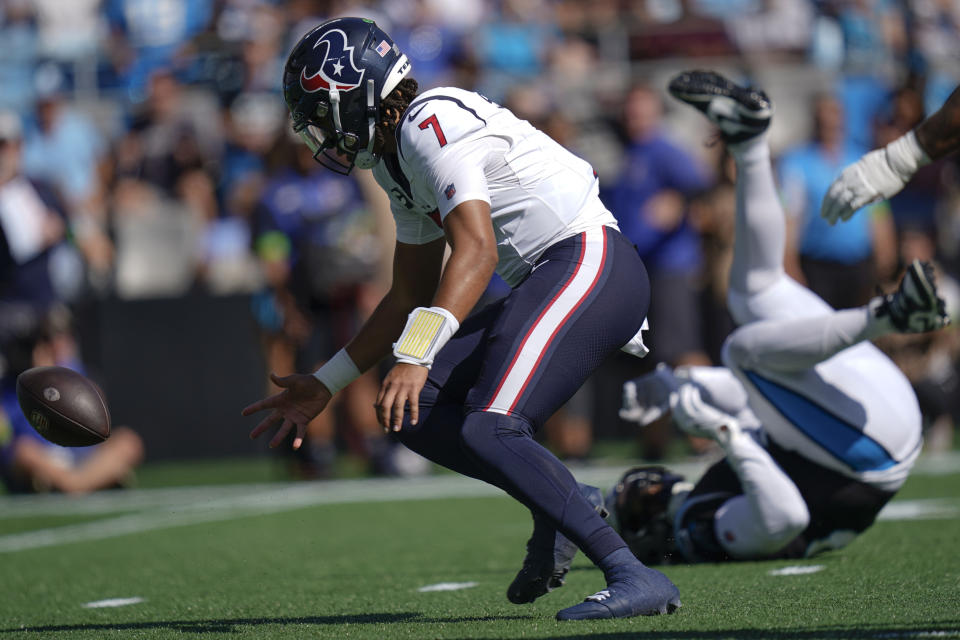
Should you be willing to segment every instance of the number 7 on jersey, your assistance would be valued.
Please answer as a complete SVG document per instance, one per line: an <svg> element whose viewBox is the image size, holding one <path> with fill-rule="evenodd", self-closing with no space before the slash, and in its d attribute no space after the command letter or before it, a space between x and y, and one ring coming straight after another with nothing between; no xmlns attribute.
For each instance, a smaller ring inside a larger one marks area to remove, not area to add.
<svg viewBox="0 0 960 640"><path fill-rule="evenodd" d="M420 130L425 130L429 127L433 129L437 137L440 147L446 146L447 142L446 138L443 132L436 115L434 114L422 121L418 126Z"/></svg>

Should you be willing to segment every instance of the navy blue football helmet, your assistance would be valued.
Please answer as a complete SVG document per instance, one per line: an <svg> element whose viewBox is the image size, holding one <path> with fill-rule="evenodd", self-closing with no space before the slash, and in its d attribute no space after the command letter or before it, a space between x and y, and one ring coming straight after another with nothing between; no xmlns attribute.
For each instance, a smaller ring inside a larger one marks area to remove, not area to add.
<svg viewBox="0 0 960 640"><path fill-rule="evenodd" d="M692 486L684 482L684 476L671 472L663 466L645 466L631 468L621 477L608 496L606 506L614 517L615 526L636 557L648 565L661 564L670 560L675 548L674 542L671 501L683 491L688 491Z"/></svg>
<svg viewBox="0 0 960 640"><path fill-rule="evenodd" d="M354 166L371 169L380 158L374 151L374 132L381 102L410 71L410 63L390 37L371 20L350 17L329 20L311 30L294 47L285 65L283 81L284 97L292 117L294 130L310 148L318 162L339 173L348 174Z"/></svg>

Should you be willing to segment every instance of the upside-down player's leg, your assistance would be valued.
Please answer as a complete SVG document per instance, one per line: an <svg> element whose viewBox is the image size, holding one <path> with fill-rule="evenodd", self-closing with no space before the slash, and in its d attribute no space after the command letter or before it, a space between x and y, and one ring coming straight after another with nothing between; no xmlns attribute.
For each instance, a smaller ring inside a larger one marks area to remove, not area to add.
<svg viewBox="0 0 960 640"><path fill-rule="evenodd" d="M930 271L914 265L905 277L903 295L875 302L868 308L837 312L816 295L787 276L783 268L786 226L771 166L769 148L764 134L772 115L772 104L762 91L740 87L714 72L686 72L671 81L670 91L677 98L697 108L718 125L737 166L734 255L730 273L728 303L732 315L741 326L765 320L768 324L743 327L731 337L744 365L748 357L757 365L783 371L801 371L829 358L845 348L893 330L905 330L913 323L931 330L941 322L937 317L938 302ZM889 312L883 313L880 305L889 305Z"/></svg>
<svg viewBox="0 0 960 640"><path fill-rule="evenodd" d="M728 307L736 322L741 325L763 319L808 318L830 313L833 309L817 295L788 276L783 268L786 227L785 216L775 184L766 136L760 135L743 142L728 146L737 166L734 251L729 280Z"/></svg>
<svg viewBox="0 0 960 640"><path fill-rule="evenodd" d="M670 85L672 94L699 108L720 127L737 162L737 218L734 268L730 276L729 307L737 322L749 323L730 336L724 350L724 363L738 375L751 397L751 405L770 438L785 449L797 451L823 466L887 489L899 487L919 449L919 416L913 391L899 369L866 339L890 330L907 331L934 328L943 323L942 302L937 298L930 269L918 263L910 266L898 291L873 301L869 308L835 313L826 303L782 273L783 213L777 198L766 143L761 134L772 110L763 92L741 88L713 72L695 72L682 75Z"/></svg>

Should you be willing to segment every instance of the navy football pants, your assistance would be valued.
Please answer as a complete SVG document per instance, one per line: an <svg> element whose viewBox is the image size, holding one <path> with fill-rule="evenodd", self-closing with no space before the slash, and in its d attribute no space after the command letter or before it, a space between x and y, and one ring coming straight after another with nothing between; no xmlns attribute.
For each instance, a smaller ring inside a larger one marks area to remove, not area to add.
<svg viewBox="0 0 960 640"><path fill-rule="evenodd" d="M646 271L634 247L616 229L598 227L556 243L545 252L530 275L505 298L471 315L437 356L420 399L420 421L413 427L407 418L397 436L410 449L447 468L498 486L550 523L581 548L594 563L626 544L582 496L572 475L560 461L532 438L537 429L574 394L601 362L634 336L645 318L649 302L649 286Z"/></svg>

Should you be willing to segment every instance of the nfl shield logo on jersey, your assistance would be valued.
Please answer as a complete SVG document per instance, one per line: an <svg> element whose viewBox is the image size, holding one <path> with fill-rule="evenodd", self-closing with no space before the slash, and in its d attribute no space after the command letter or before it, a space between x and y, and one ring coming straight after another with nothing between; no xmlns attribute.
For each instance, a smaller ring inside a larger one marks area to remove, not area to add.
<svg viewBox="0 0 960 640"><path fill-rule="evenodd" d="M454 183L451 183L445 188L444 193L448 201L456 194L456 189Z"/></svg>

